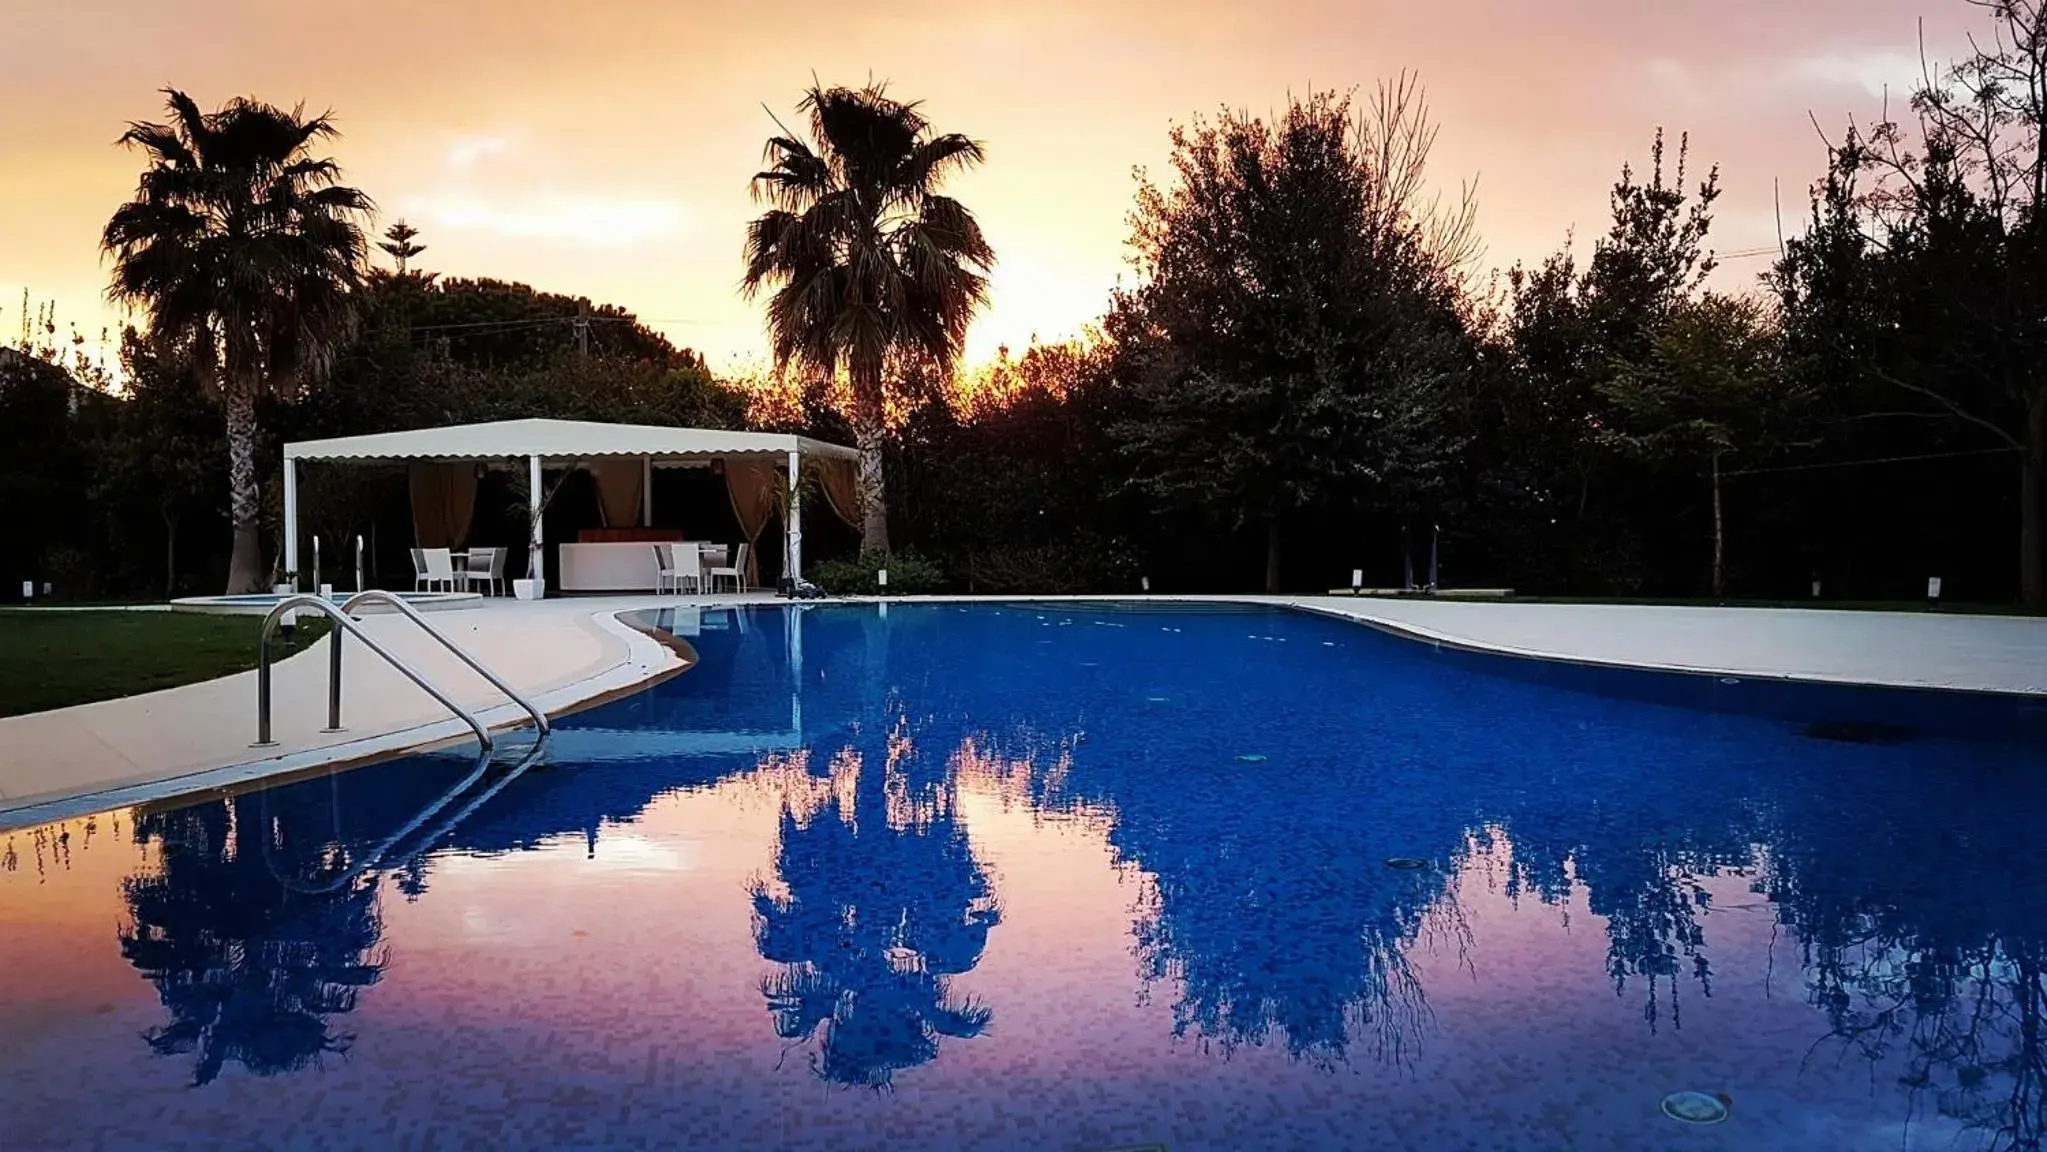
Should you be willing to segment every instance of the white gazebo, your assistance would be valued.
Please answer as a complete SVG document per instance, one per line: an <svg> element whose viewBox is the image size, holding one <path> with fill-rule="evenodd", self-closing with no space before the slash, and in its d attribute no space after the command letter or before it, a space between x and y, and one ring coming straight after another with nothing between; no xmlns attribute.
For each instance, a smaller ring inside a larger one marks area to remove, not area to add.
<svg viewBox="0 0 2047 1152"><path fill-rule="evenodd" d="M545 581L542 523L544 468L582 467L598 474L601 489L607 474L621 479L642 525L652 524L652 469L723 464L738 512L742 498L739 474L786 485L786 574L800 578L802 560L801 479L806 458L824 466L826 495L841 515L852 517L849 496L857 450L796 435L546 419L523 419L288 443L283 450L284 569L298 571L298 466L306 460L337 463L514 467L522 459L527 471L530 520L528 578ZM744 496L757 502L770 494L757 482Z"/></svg>

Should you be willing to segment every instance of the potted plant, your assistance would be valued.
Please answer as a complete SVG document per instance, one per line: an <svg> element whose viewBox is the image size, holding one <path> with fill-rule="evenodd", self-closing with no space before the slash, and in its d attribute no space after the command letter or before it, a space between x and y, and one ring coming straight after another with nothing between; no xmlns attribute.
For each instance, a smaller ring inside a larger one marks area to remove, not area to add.
<svg viewBox="0 0 2047 1152"><path fill-rule="evenodd" d="M564 482L582 464L578 462L563 470L551 485L545 485L536 509L532 503L529 479L515 473L510 488L515 500L511 510L514 516L526 522L528 539L528 576L511 580L513 595L520 600L539 600L545 597L545 582L540 573L542 550L542 525L545 511L559 492Z"/></svg>

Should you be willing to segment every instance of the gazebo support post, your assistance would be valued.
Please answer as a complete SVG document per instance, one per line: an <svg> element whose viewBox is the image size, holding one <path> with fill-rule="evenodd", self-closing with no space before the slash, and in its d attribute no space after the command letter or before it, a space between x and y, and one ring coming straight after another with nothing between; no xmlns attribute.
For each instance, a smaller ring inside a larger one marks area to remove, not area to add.
<svg viewBox="0 0 2047 1152"><path fill-rule="evenodd" d="M801 487L801 450L791 450L788 455L788 499L789 514L786 529L788 557L787 574L793 588L796 582L801 581L802 565Z"/></svg>
<svg viewBox="0 0 2047 1152"><path fill-rule="evenodd" d="M643 457L641 516L641 527L652 527L652 457Z"/></svg>
<svg viewBox="0 0 2047 1152"><path fill-rule="evenodd" d="M532 454L528 457L529 473L529 554L528 577L539 582L539 589L544 595L545 585L542 509L542 476L541 457Z"/></svg>
<svg viewBox="0 0 2047 1152"><path fill-rule="evenodd" d="M283 567L294 592L299 591L297 574L298 564L298 499L297 495L298 463L296 459L287 458L284 462L283 473L283 518L284 522Z"/></svg>

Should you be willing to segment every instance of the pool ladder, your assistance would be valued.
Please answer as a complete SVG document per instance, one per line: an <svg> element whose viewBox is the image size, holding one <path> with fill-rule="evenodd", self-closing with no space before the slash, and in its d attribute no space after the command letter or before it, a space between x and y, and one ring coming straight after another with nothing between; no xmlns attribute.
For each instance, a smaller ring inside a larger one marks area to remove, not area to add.
<svg viewBox="0 0 2047 1152"><path fill-rule="evenodd" d="M341 716L343 635L352 633L368 648L461 719L474 731L483 753L488 754L494 745L490 731L474 712L457 703L446 692L362 630L351 613L362 603L386 604L408 618L460 660L531 715L539 735L545 737L552 728L546 714L477 659L427 622L418 611L391 592L373 589L358 592L338 607L325 597L303 593L286 596L267 614L259 637L258 689L258 737L252 747L275 747L272 737L271 641L274 632L287 615L306 607L327 616L336 627L329 637L330 661L328 733L342 731Z"/></svg>
<svg viewBox="0 0 2047 1152"><path fill-rule="evenodd" d="M407 837L413 836L421 826L486 777L493 761L491 748L480 749L472 771L413 817L405 825L368 850L363 857L341 873L320 883L297 879L280 872L271 858L272 841L268 836L261 839L267 869L283 888L302 894L315 895L341 890L375 867L380 867ZM467 818L539 762L547 749L547 735L544 731L513 766L440 823L427 836L415 838L410 852L402 854L394 869L424 853L448 835ZM268 790L258 793L259 802L267 802Z"/></svg>

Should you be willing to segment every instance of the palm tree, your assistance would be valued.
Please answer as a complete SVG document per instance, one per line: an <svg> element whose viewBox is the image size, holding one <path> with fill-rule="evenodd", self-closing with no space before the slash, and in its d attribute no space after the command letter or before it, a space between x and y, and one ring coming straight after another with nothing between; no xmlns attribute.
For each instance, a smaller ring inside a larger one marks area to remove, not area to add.
<svg viewBox="0 0 2047 1152"><path fill-rule="evenodd" d="M798 108L810 116L810 143L784 129L765 146L766 169L752 178L752 193L771 208L748 226L742 291L749 299L769 288L767 325L778 370L794 367L830 378L843 366L852 384L863 510L862 552L887 552L888 535L882 449L885 427L884 374L892 359L925 358L948 370L961 352L968 324L985 301L994 254L966 207L938 191L946 177L984 160L981 144L959 134L935 134L915 103L890 99L880 83L859 89L811 87Z"/></svg>
<svg viewBox="0 0 2047 1152"><path fill-rule="evenodd" d="M359 221L373 207L367 195L341 184L342 171L332 159L312 156L308 147L337 134L331 120L238 97L212 113L204 113L184 92L165 90L171 123L133 122L119 142L142 151L148 160L133 199L116 210L103 232L103 250L114 259L109 297L144 309L152 338L191 356L202 377L218 385L226 420L233 543L227 592L256 591L263 582L258 520L256 400L264 391L284 392L323 370L353 326L353 289L359 284L367 246Z"/></svg>

